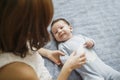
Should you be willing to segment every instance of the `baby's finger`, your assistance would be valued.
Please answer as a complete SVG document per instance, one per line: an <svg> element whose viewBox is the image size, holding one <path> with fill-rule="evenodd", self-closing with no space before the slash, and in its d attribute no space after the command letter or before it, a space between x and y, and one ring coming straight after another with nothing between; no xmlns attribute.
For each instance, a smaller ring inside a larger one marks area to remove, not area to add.
<svg viewBox="0 0 120 80"><path fill-rule="evenodd" d="M87 44L85 44L82 46L86 48L87 46Z"/></svg>

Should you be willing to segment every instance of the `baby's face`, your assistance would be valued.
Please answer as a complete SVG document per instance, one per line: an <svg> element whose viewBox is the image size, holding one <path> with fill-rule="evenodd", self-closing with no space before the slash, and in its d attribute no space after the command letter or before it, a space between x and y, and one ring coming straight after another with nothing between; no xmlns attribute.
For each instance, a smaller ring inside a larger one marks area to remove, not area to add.
<svg viewBox="0 0 120 80"><path fill-rule="evenodd" d="M58 42L65 41L71 38L72 36L72 27L64 22L64 21L61 20L55 23L54 24L52 27L52 32L54 37Z"/></svg>

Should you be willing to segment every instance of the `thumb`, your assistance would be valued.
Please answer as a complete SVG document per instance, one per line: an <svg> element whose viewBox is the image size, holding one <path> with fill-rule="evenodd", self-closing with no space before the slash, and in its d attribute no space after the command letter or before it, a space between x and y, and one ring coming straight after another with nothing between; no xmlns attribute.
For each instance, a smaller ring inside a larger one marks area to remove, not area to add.
<svg viewBox="0 0 120 80"><path fill-rule="evenodd" d="M57 51L57 53L61 56L65 56L65 53L61 52L62 51Z"/></svg>
<svg viewBox="0 0 120 80"><path fill-rule="evenodd" d="M86 42L83 46L83 47L87 47L87 46Z"/></svg>
<svg viewBox="0 0 120 80"><path fill-rule="evenodd" d="M52 60L55 64L60 65L62 63L60 61L55 59L56 58L52 58Z"/></svg>

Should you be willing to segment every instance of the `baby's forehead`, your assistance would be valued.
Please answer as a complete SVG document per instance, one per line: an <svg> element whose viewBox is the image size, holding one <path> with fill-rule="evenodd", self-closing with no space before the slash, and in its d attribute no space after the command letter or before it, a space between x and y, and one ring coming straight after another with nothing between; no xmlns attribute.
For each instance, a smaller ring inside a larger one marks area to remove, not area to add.
<svg viewBox="0 0 120 80"><path fill-rule="evenodd" d="M68 23L64 20L60 20L57 22L61 22L66 24Z"/></svg>
<svg viewBox="0 0 120 80"><path fill-rule="evenodd" d="M55 22L53 26L65 25L67 25L67 24L64 20L60 20L56 22Z"/></svg>
<svg viewBox="0 0 120 80"><path fill-rule="evenodd" d="M51 28L53 29L51 30L59 29L57 28L63 27L67 25L68 25L66 21L62 20L59 20L57 21L53 24Z"/></svg>
<svg viewBox="0 0 120 80"><path fill-rule="evenodd" d="M63 24L57 23L55 23L52 27L53 30L57 29L63 26Z"/></svg>

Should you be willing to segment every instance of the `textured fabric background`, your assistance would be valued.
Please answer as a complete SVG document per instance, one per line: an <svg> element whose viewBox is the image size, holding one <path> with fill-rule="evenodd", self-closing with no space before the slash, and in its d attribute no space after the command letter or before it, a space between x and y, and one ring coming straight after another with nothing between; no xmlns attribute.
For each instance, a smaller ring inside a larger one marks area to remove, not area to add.
<svg viewBox="0 0 120 80"><path fill-rule="evenodd" d="M95 49L97 54L104 62L120 72L120 0L53 0L55 10L53 19L59 18L61 17L66 19L70 22L73 27L73 34L81 34L94 39L96 43L95 45ZM45 64L48 69L55 80L56 80L56 77L59 73L60 68L56 67L58 66L54 64L50 61L46 59L45 60ZM52 50L56 49L56 46L53 40L51 40L51 42L46 45L46 48L52 49ZM72 74L75 72L73 72L70 77L69 80L80 80L79 75L77 74ZM77 78L72 78L75 77Z"/></svg>

